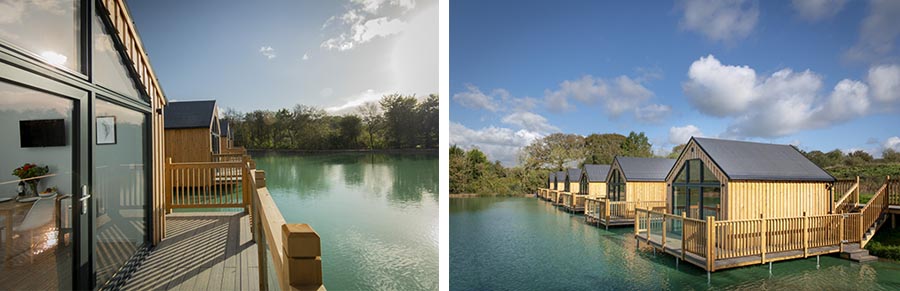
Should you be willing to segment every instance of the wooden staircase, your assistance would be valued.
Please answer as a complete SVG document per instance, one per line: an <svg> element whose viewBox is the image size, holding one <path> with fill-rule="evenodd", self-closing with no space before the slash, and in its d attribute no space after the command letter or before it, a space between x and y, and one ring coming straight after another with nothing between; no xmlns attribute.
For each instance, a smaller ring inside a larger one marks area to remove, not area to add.
<svg viewBox="0 0 900 291"><path fill-rule="evenodd" d="M861 229L864 229L860 238L859 243L848 243L843 246L841 254L842 258L849 259L858 262L876 261L878 258L869 254L868 250L864 248L882 226L887 223L890 213L892 207L900 202L900 191L897 191L900 185L899 181L892 181L888 176L885 183L878 189L873 197L865 204L861 205L850 201L854 199L846 199L855 193L855 199L858 200L859 194L859 183L858 177L856 184L840 199L835 208L837 210L849 214L861 215Z"/></svg>

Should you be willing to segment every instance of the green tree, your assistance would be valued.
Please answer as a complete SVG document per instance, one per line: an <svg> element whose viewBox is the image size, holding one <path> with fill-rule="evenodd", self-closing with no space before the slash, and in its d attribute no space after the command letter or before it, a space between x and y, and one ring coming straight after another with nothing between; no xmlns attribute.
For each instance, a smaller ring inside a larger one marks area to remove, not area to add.
<svg viewBox="0 0 900 291"><path fill-rule="evenodd" d="M666 158L673 159L677 159L680 155L686 145L687 144L681 144L673 147L671 151L666 157Z"/></svg>
<svg viewBox="0 0 900 291"><path fill-rule="evenodd" d="M372 102L366 102L357 109L361 117L366 130L368 143L367 146L370 150L376 148L376 135L380 130L382 121L382 117L378 103Z"/></svg>
<svg viewBox="0 0 900 291"><path fill-rule="evenodd" d="M358 138L362 130L362 124L361 120L358 116L354 115L349 115L341 117L339 122L340 132L340 139L343 144L345 148L356 148L358 144Z"/></svg>
<svg viewBox="0 0 900 291"><path fill-rule="evenodd" d="M614 157L622 152L622 145L626 139L626 137L620 134L610 133L612 134L591 134L584 139L584 144L586 155L583 164L611 164Z"/></svg>
<svg viewBox="0 0 900 291"><path fill-rule="evenodd" d="M890 148L884 150L882 155L885 162L894 163L900 163L900 152Z"/></svg>
<svg viewBox="0 0 900 291"><path fill-rule="evenodd" d="M417 145L417 134L420 122L417 120L416 107L417 102L414 96L403 96L399 94L385 95L380 102L384 114L386 135L389 145L395 148L415 148Z"/></svg>
<svg viewBox="0 0 900 291"><path fill-rule="evenodd" d="M653 155L651 148L652 146L649 141L647 137L643 132L637 133L631 131L622 144L622 154L626 156L635 157L652 157Z"/></svg>

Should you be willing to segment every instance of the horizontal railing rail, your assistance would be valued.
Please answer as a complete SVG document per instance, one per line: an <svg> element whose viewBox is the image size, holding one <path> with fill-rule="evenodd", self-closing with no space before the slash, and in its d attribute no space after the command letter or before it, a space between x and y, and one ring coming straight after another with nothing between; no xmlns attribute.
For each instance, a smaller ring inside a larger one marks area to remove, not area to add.
<svg viewBox="0 0 900 291"><path fill-rule="evenodd" d="M839 180L835 182L832 190L835 195L839 195L835 202L834 201L833 213L843 213L850 212L859 201L859 176L855 180Z"/></svg>

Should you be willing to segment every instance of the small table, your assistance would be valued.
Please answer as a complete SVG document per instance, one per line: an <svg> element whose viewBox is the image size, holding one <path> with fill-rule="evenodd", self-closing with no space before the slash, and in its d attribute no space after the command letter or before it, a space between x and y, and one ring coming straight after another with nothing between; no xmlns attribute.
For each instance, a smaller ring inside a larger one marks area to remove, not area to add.
<svg viewBox="0 0 900 291"><path fill-rule="evenodd" d="M18 202L14 199L9 201L4 202L0 202L0 217L4 217L6 221L5 225L6 237L6 251L7 257L12 250L11 247L12 247L13 223L13 217L15 213L21 210L26 210L31 207L34 201L26 202Z"/></svg>

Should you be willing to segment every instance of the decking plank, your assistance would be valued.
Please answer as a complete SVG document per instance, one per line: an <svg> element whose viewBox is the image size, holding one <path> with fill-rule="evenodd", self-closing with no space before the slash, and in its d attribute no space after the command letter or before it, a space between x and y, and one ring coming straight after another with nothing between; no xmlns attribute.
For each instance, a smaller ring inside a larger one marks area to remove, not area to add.
<svg viewBox="0 0 900 291"><path fill-rule="evenodd" d="M156 247L123 287L126 290L235 290L258 289L258 272L255 253L256 249L249 233L249 220L246 215L239 213L176 213L167 216L167 225L171 231L167 233L167 238Z"/></svg>

